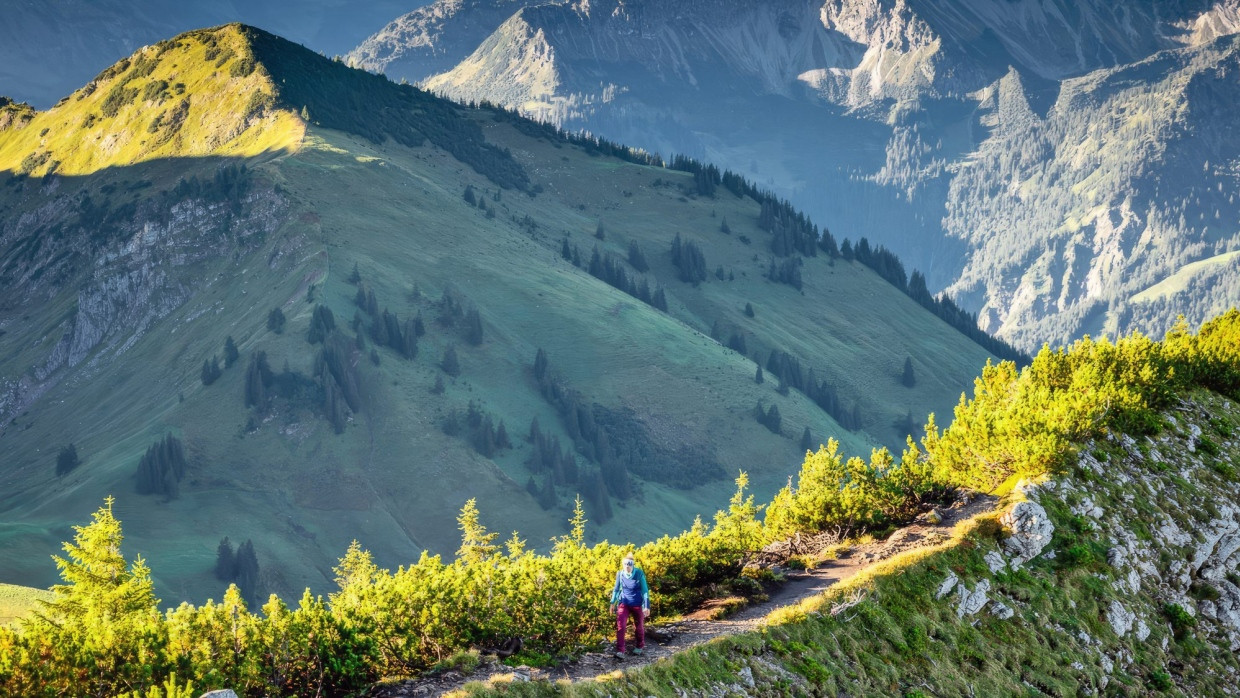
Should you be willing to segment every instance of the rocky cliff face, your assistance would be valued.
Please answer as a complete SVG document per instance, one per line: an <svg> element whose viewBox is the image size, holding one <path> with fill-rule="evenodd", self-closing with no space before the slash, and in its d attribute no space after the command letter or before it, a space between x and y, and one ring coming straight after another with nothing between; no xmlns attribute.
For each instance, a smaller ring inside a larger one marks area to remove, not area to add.
<svg viewBox="0 0 1240 698"><path fill-rule="evenodd" d="M970 252L951 291L959 297L974 298L984 326L1027 347L1083 331L1115 333L1135 328L1160 334L1178 312L1194 316L1222 312L1236 300L1240 282L1231 252L1240 249L1236 228L1240 213L1233 194L1237 125L1226 115L1237 97L1233 75L1240 66L1240 41L1226 36L1204 46L1163 53L1139 63L1062 82L1057 99L1043 117L1032 112L1023 82L1013 73L988 89L982 103L990 135L951 179L943 222L946 234L964 240Z"/></svg>
<svg viewBox="0 0 1240 698"><path fill-rule="evenodd" d="M26 195L43 203L13 219L0 218L0 248L27 247L29 253L7 255L0 273L6 309L57 301L57 297L77 296L64 315L49 322L31 355L31 369L22 375L5 378L0 389L0 432L70 369L88 360L87 374L95 374L135 344L154 325L181 307L197 290L211 283L195 272L209 262L243 257L250 253L284 222L289 205L268 183L257 183L235 201L222 201L210 196L188 195L178 200L148 199L99 219L83 212L91 208L89 193L64 186L55 177L41 181L30 180L15 186L31 189ZM7 314L9 322L19 322L16 314Z"/></svg>
<svg viewBox="0 0 1240 698"><path fill-rule="evenodd" d="M999 591L999 587L1015 588L1011 581L1021 567L1034 561L1068 568L1092 560L1105 563L1106 572L1098 574L1097 597L1074 601L1098 609L1106 631L1096 632L1051 621L1043 630L1048 642L1079 645L1083 651L1073 666L1083 673L1098 671L1100 689L1142 670L1134 662L1183 642L1200 642L1201 671L1217 682L1220 670L1234 676L1234 667L1215 667L1211 652L1233 653L1240 649L1240 482L1236 475L1236 455L1240 453L1240 440L1235 426L1240 419L1240 406L1216 396L1200 395L1165 415L1165 429L1157 436L1139 438L1123 435L1084 446L1072 474L1037 484L1024 483L1017 488L1028 499L1017 504L999 519L1009 535L1000 548L985 555L991 576L966 585L950 572L935 594L964 620L985 613L1006 620L1029 611L1030 600ZM1199 683L1181 662L1172 661L1184 691Z"/></svg>
<svg viewBox="0 0 1240 698"><path fill-rule="evenodd" d="M1212 202L1233 164L1226 111L1238 95L1226 78L1240 11L1237 0L1186 0L1166 3L975 0L788 0L758 4L711 0L690 3L570 2L539 4L453 1L434 4L393 23L407 28L407 40L391 27L357 49L350 59L460 99L497 101L543 120L664 153L679 152L718 162L790 198L840 237L868 237L897 251L908 265L925 272L933 289L947 289L980 317L983 327L1028 349L1088 333L1142 330L1158 335L1183 311L1195 322L1221 310L1234 294L1234 251L1232 201Z"/></svg>

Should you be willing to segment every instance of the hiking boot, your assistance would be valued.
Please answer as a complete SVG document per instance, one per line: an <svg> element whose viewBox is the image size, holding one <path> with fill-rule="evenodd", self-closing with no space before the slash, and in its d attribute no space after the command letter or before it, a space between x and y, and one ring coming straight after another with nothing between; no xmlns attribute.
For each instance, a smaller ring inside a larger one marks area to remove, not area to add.
<svg viewBox="0 0 1240 698"><path fill-rule="evenodd" d="M620 651L617 651L613 656L618 660L624 660L625 658L625 653Z"/></svg>
<svg viewBox="0 0 1240 698"><path fill-rule="evenodd" d="M644 648L639 647L632 650L632 654L636 656L639 656L643 654L644 650Z"/></svg>

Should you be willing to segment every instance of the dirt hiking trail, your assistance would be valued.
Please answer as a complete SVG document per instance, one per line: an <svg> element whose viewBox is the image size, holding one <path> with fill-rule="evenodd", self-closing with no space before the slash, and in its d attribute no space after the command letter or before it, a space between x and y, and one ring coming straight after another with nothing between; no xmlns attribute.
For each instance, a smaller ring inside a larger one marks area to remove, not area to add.
<svg viewBox="0 0 1240 698"><path fill-rule="evenodd" d="M937 524L929 523L923 514L915 523L895 531L886 539L851 547L836 558L823 562L813 570L781 570L786 578L785 582L768 590L768 601L754 602L724 619L711 619L720 606L718 601L710 602L679 620L647 627L647 640L644 654L637 656L630 654L623 660L615 658L613 645L608 642L606 651L588 652L575 659L548 668L509 667L490 657L483 657L483 663L467 676L455 670L405 681L374 686L368 694L371 698L400 698L440 696L462 688L468 682L504 678L516 681L541 680L588 680L617 671L626 671L647 665L720 636L748 632L757 629L773 611L821 594L872 566L903 551L940 544L947 540L956 523L994 509L997 499L989 496L974 496L937 510L943 519Z"/></svg>

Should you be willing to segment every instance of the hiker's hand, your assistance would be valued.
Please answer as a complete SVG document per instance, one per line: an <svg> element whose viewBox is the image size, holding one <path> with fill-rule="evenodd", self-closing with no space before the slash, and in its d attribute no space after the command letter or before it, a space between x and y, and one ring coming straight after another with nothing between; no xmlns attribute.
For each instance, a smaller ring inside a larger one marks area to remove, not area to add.
<svg viewBox="0 0 1240 698"><path fill-rule="evenodd" d="M617 606L613 604L609 606L609 612L614 616L617 612Z"/></svg>
<svg viewBox="0 0 1240 698"><path fill-rule="evenodd" d="M643 617L645 618L649 618L650 614L650 610L648 608L644 608L646 609L643 609Z"/></svg>

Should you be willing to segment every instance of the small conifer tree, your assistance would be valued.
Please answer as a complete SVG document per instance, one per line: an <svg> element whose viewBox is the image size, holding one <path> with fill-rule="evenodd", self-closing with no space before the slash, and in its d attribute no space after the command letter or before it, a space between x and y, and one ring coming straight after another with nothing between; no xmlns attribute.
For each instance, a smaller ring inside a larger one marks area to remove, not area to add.
<svg viewBox="0 0 1240 698"><path fill-rule="evenodd" d="M230 368L239 358L239 350L230 334L226 339L224 347L224 368Z"/></svg>
<svg viewBox="0 0 1240 698"><path fill-rule="evenodd" d="M77 451L74 444L71 443L62 448L57 457L56 472L57 476L62 476L77 468L80 463Z"/></svg>
<svg viewBox="0 0 1240 698"><path fill-rule="evenodd" d="M286 319L281 309L277 307L272 309L269 314L267 320L267 328L271 331L280 334L282 333L286 322Z"/></svg>
<svg viewBox="0 0 1240 698"><path fill-rule="evenodd" d="M488 532L480 522L480 517L475 498L471 498L466 503L457 519L458 527L462 533L462 543L457 552L457 558L467 562L479 562L495 555L498 549L494 542L499 534Z"/></svg>
<svg viewBox="0 0 1240 698"><path fill-rule="evenodd" d="M449 345L445 351L441 363L441 367L444 372L450 376L455 377L460 376L461 370L458 356L454 345Z"/></svg>

